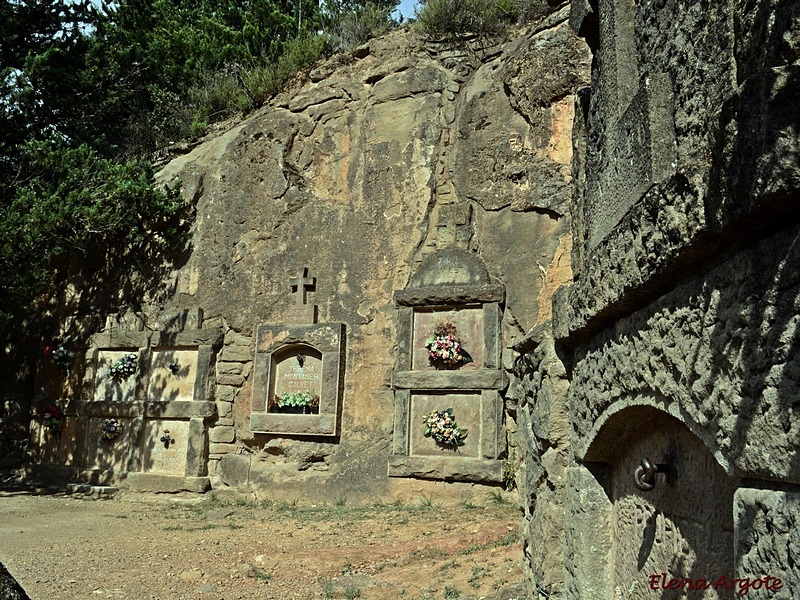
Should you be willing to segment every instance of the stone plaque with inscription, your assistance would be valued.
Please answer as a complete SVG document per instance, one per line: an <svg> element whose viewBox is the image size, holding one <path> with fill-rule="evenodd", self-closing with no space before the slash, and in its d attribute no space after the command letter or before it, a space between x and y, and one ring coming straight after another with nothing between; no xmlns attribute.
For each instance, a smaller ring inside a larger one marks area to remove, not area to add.
<svg viewBox="0 0 800 600"><path fill-rule="evenodd" d="M338 431L339 399L341 393L343 323L334 323L303 326L272 326L266 325L258 327L254 375L253 412L251 416L251 430L255 432L282 433L301 435L336 435ZM319 397L318 414L285 414L269 410L275 395L298 393L305 392Z"/></svg>
<svg viewBox="0 0 800 600"><path fill-rule="evenodd" d="M303 267L289 281L291 302L284 313L284 325L262 325L257 328L256 352L254 366L253 400L250 427L253 432L297 435L338 436L340 398L342 391L344 323L316 323L316 306L307 302L309 292L316 290L316 279L308 275L308 267ZM309 408L306 414L285 414L284 408L275 407L275 397L300 393L318 397L318 407Z"/></svg>
<svg viewBox="0 0 800 600"><path fill-rule="evenodd" d="M320 353L300 347L291 349L276 359L275 369L274 394L279 396L284 393L291 394L301 392L306 392L319 396L322 392L322 358Z"/></svg>

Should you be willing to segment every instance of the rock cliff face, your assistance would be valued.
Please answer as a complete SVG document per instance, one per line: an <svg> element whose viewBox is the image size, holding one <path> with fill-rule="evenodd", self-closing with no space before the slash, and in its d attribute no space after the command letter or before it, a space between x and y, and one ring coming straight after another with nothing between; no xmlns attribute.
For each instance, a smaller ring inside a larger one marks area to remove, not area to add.
<svg viewBox="0 0 800 600"><path fill-rule="evenodd" d="M415 439L418 423L405 422L418 404L434 400L407 392L405 412L399 413L393 380L402 326L419 347L429 331L418 332L413 323L445 314L476 337L465 342L476 352L492 330L491 352L463 376L441 374L422 378L449 402L446 389L470 387L479 404L461 395L463 421L477 405L492 413L475 412L467 449L498 464L508 453L506 430L514 431L513 413L502 408L503 376L481 374L485 368L501 369L492 352L510 365L510 346L527 330L550 317L550 294L570 277L573 93L588 83L589 52L569 28L564 7L523 30L509 42L486 47L476 42L461 50L422 42L406 28L317 66L306 79L246 119L209 138L162 168L158 178L166 184L178 181L196 216L189 250L179 263L165 264L166 277L134 298L121 292L107 311L129 315L96 329L86 353L86 374L56 394L106 401L117 391L102 382L105 370L125 351L136 350L142 376L118 390L128 409L131 456L113 458L117 470L192 476L183 485L254 490L263 495L328 497L426 493L435 483L386 476L389 456ZM427 258L445 250L465 252L477 258L483 282L496 298L464 296L455 264L444 258L432 277L449 281L449 294L407 310L417 318L403 322L396 298ZM271 416L265 407L292 369L304 369L309 380L319 376L313 365L320 361L323 380L319 416ZM79 447L111 404L69 404L64 429ZM185 473L149 437L167 427L180 448L181 436L189 437ZM115 480L108 462L91 459L91 448L71 459L77 471ZM426 478L499 484L497 471L471 473L421 475ZM196 378L194 394L158 372L168 363ZM321 345L309 341L323 329L308 329L314 322L337 333ZM43 462L68 464L70 453L64 448ZM340 351L339 373L334 380L326 361ZM160 404L167 396L200 404ZM499 403L479 391L487 380ZM449 454L432 443L422 454ZM416 368L431 369L425 360L415 359ZM397 436L411 427L405 445ZM140 477L141 486L162 486ZM483 302L491 302L484 312L473 310ZM497 328L490 324L499 306Z"/></svg>
<svg viewBox="0 0 800 600"><path fill-rule="evenodd" d="M175 293L162 309L202 306L207 320L219 318L228 332L217 372L227 363L232 348L242 348L241 359L249 358L256 324L282 322L289 297L289 279L300 266L308 266L317 283L308 301L318 305L319 322L345 322L347 330L341 440L336 444L312 444L254 435L247 425L252 403L248 359L235 380L218 380L220 402L233 401L211 431L211 472L225 483L244 484L227 468L235 459L224 455L245 448L257 456L250 463L249 481L260 484L309 479L313 473L346 489L365 481L384 481L394 416L394 400L389 378L395 361L397 314L392 295L406 286L412 273L427 255L444 248L460 248L478 254L493 277L507 286L504 341L509 346L524 330L549 317L549 293L569 276L568 206L571 190L572 92L588 78L586 47L567 28L565 10L506 44L464 51L420 44L410 32L404 30L312 71L310 83L283 95L248 120L172 162L161 173L162 181L182 180L188 197L196 198L197 221L191 258L175 275Z"/></svg>

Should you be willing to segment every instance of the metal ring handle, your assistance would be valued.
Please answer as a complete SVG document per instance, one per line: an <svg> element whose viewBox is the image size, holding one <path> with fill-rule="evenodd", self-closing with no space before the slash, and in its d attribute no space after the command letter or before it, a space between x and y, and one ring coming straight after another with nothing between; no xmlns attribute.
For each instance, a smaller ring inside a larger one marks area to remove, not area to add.
<svg viewBox="0 0 800 600"><path fill-rule="evenodd" d="M643 492L651 491L655 485L655 476L657 472L656 466L646 458L641 458L641 464L636 468L633 479L635 487Z"/></svg>

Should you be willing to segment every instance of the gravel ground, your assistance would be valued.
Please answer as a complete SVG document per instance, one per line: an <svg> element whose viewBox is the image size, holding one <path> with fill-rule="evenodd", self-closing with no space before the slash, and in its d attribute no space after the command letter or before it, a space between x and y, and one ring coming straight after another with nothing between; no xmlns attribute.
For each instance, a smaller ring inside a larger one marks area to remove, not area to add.
<svg viewBox="0 0 800 600"><path fill-rule="evenodd" d="M500 494L489 494L482 505L465 504L445 508L425 499L409 504L398 503L356 507L340 501L333 505L257 504L246 500L224 501L207 496L119 494L111 501L72 497L59 492L4 485L0 489L0 559L34 600L87 599L216 599L220 600L350 598L381 599L523 599L520 589L522 553L517 533L519 514L517 508Z"/></svg>

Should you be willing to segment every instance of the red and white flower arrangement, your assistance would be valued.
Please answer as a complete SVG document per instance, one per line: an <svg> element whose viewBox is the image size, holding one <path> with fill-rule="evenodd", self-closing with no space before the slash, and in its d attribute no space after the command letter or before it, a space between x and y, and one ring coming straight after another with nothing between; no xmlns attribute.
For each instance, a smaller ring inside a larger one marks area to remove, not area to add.
<svg viewBox="0 0 800 600"><path fill-rule="evenodd" d="M54 364L68 372L74 357L74 352L68 349L62 344L54 343L45 347L43 353L44 358L50 361Z"/></svg>
<svg viewBox="0 0 800 600"><path fill-rule="evenodd" d="M425 416L423 420L425 428L424 433L424 437L432 437L437 443L455 448L464 445L468 430L459 427L456 422L453 408L448 408L440 411L434 410L429 415Z"/></svg>
<svg viewBox="0 0 800 600"><path fill-rule="evenodd" d="M55 404L51 404L40 409L40 415L44 425L51 434L59 434L61 430L64 418L64 412Z"/></svg>
<svg viewBox="0 0 800 600"><path fill-rule="evenodd" d="M428 351L428 357L431 364L440 365L447 367L454 367L471 362L473 360L469 354L463 347L455 326L451 323L439 323L434 330L434 337L427 339L424 346Z"/></svg>

